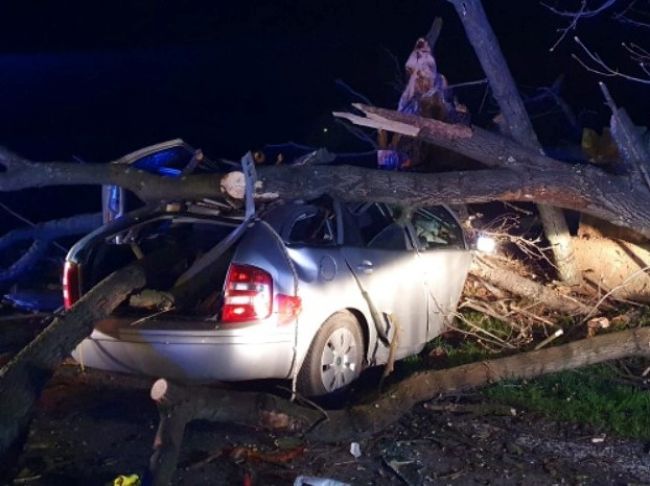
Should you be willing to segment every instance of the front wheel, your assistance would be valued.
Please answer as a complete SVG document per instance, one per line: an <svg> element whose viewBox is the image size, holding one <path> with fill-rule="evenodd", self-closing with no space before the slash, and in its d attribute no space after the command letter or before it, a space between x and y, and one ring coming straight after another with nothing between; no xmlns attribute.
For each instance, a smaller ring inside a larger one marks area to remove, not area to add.
<svg viewBox="0 0 650 486"><path fill-rule="evenodd" d="M347 386L359 377L362 367L364 351L363 340L360 327L355 317L346 312L339 312L327 319L314 339L306 356L298 376L297 387L302 394L313 397L330 394Z"/></svg>

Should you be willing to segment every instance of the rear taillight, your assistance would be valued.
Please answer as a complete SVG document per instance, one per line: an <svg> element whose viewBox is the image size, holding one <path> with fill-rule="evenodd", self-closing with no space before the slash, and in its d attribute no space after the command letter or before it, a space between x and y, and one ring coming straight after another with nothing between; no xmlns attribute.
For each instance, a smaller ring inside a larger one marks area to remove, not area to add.
<svg viewBox="0 0 650 486"><path fill-rule="evenodd" d="M249 265L231 264L228 273L225 286L224 303L222 311L222 322L229 323L268 318L272 311L273 297L272 299L273 287L272 278L269 273L259 268Z"/></svg>
<svg viewBox="0 0 650 486"><path fill-rule="evenodd" d="M63 292L64 308L67 310L73 306L75 302L79 300L80 296L79 267L75 262L66 261L64 265L62 282Z"/></svg>

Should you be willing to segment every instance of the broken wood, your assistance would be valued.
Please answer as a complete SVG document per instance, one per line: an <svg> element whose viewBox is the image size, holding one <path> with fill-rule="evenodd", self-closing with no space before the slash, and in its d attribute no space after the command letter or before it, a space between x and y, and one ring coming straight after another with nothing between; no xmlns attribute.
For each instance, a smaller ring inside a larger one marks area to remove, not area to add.
<svg viewBox="0 0 650 486"><path fill-rule="evenodd" d="M541 147L496 36L484 11L481 0L449 0L454 6L464 27L467 36L487 77L493 95L498 104L505 122L504 127L506 134L524 146L541 152ZM545 234L550 244L560 279L571 286L577 284L582 280L574 258L569 229L562 211L542 203L538 208Z"/></svg>
<svg viewBox="0 0 650 486"><path fill-rule="evenodd" d="M561 293L547 286L524 277L513 271L496 265L490 265L483 259L475 258L470 271L474 275L503 290L538 303L550 309L570 315L585 315L591 312L592 308L579 301Z"/></svg>
<svg viewBox="0 0 650 486"><path fill-rule="evenodd" d="M392 173L395 194L400 194L406 204L422 204L422 200L432 200L441 197L450 204L485 202L489 200L477 196L479 191L483 195L500 185L499 195L490 200L541 202L590 214L619 226L630 228L649 238L650 211L645 207L650 201L650 192L644 183L632 181L626 175L613 175L589 164L572 165L553 159L500 136L475 127L457 126L385 109L356 104L354 106L364 112L365 117L344 113L334 113L356 124L389 131L396 130L414 137L452 150L496 169L490 170L462 171L434 174ZM425 183L417 186L422 197L419 201L412 198L398 183L415 175L409 182L416 184L418 179ZM505 187L509 178L519 176L528 181L519 181L519 190L509 191ZM454 184L462 184L466 197L455 197ZM476 185L473 189L466 185L470 180ZM480 173L483 180L473 178ZM381 191L369 191L376 194Z"/></svg>
<svg viewBox="0 0 650 486"><path fill-rule="evenodd" d="M165 272L169 267L161 263L168 261L178 249L171 244L170 247L151 253L144 258L110 274L91 289L63 315L56 318L9 362L0 369L0 434L0 458L5 458L18 447L29 423L34 405L44 387L51 377L55 369L74 349L84 338L90 335L96 322L110 315L128 296L131 292L145 286L148 278L154 278L161 272Z"/></svg>
<svg viewBox="0 0 650 486"><path fill-rule="evenodd" d="M632 228L650 238L650 192L644 184L635 183L625 176L609 174L598 168L584 164L569 165L545 156L504 137L473 127L462 127L462 131L455 125L387 110L358 105L369 118L349 116L355 122L366 121L368 125L395 131L396 121L400 129L417 138L445 147L496 168L489 170L458 171L437 174L370 170L353 166L274 166L257 168L258 178L256 197L260 200L312 198L328 193L347 201L371 200L406 205L462 204L495 201L526 201L550 204L583 212L609 221L616 225ZM165 178L118 164L77 164L61 162L39 163L28 161L3 150L0 154L0 162L7 170L0 173L0 187L6 191L53 185L94 184L118 184L130 190L146 201L163 201L225 196L236 198L243 195L244 177L242 172L194 175L177 178Z"/></svg>
<svg viewBox="0 0 650 486"><path fill-rule="evenodd" d="M530 379L544 374L573 369L610 360L632 357L650 357L650 328L640 328L599 336L558 346L497 359L468 364L444 370L425 371L417 373L394 385L376 400L368 404L357 405L344 410L330 410L325 417L320 411L304 407L270 394L225 390L216 388L181 386L164 379L159 380L152 386L151 395L159 408L161 420L154 444L154 451L149 469L154 485L167 485L172 481L186 424L193 420L232 423L265 429L278 433L300 434L310 441L328 443L353 440L369 436L393 424L416 404L444 394L455 393L509 379Z"/></svg>

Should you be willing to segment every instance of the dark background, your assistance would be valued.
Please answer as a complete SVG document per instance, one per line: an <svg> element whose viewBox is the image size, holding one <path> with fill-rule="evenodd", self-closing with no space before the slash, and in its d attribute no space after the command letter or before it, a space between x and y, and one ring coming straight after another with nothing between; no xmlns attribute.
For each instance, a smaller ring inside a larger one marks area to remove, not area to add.
<svg viewBox="0 0 650 486"><path fill-rule="evenodd" d="M144 146L179 136L213 157L239 158L246 150L268 143L292 141L339 150L367 150L332 120L331 111L348 107L353 98L334 82L339 78L380 106L395 107L399 96L400 71L416 39L427 32L435 16L443 17L444 25L435 53L439 69L452 84L484 77L451 5L442 0L364 0L225 2L194 3L132 0L119 2L3 2L0 13L0 144L29 158L40 160L64 160L107 161ZM563 96L575 111L581 124L600 130L607 123L608 113L596 84L599 78L580 67L569 55L577 50L569 35L554 54L548 52L565 20L554 16L535 1L488 0L485 6L515 77L525 95L534 95L536 87L549 85L564 72ZM99 208L98 189L48 189L0 195L0 200L30 218L41 220ZM584 20L578 28L582 38L612 64L633 71L620 46L620 40L635 40L643 45L648 35L613 21L607 13L598 18ZM648 125L650 87L619 80L609 80L608 84L617 101L628 108L636 124ZM580 140L557 116L534 119L547 146ZM484 87L460 88L455 94L476 113L483 97ZM0 209L0 229L14 226L15 220ZM475 119L484 122L496 113L487 109ZM532 106L540 115L546 109ZM571 2L560 2L571 9Z"/></svg>

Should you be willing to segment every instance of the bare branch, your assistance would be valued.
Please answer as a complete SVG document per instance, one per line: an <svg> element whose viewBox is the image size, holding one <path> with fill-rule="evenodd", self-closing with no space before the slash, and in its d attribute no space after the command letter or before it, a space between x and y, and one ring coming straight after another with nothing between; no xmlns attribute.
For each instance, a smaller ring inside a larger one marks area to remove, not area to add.
<svg viewBox="0 0 650 486"><path fill-rule="evenodd" d="M650 20L650 12L636 8L637 0L633 0L623 11L617 13L612 17L616 20L622 23L631 25L635 27L644 28L650 28L650 21L646 20L640 20L632 17L632 15L636 15L640 17L644 17Z"/></svg>
<svg viewBox="0 0 650 486"><path fill-rule="evenodd" d="M563 17L567 17L571 19L569 25L563 28L558 29L561 35L548 51L553 52L566 36L571 31L575 30L579 21L582 19L596 16L608 8L614 5L618 0L605 0L599 7L588 9L587 0L582 0L581 5L579 10L575 11L560 10L543 2L540 4L555 14Z"/></svg>
<svg viewBox="0 0 650 486"><path fill-rule="evenodd" d="M595 66L591 66L585 61L575 54L571 56L582 66L588 71L602 76L611 77L617 77L644 84L650 84L650 76L646 77L640 77L627 74L611 67L606 63L602 59L598 54L592 51L576 36L574 40L582 50L587 57ZM647 67L644 62L639 62L639 65L644 74L648 75Z"/></svg>

